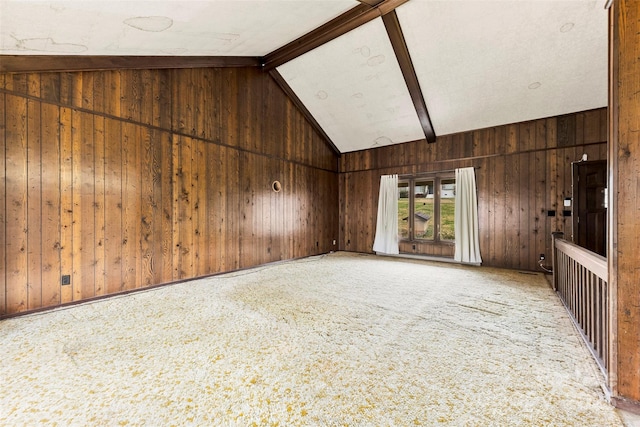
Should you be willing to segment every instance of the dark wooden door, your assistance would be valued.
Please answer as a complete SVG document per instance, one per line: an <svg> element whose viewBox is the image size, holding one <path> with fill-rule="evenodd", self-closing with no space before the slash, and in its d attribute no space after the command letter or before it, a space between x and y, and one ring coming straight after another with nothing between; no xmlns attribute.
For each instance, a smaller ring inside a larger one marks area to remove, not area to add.
<svg viewBox="0 0 640 427"><path fill-rule="evenodd" d="M579 162L573 164L573 240L576 244L606 257L606 220L605 193L607 178L607 162L604 160Z"/></svg>

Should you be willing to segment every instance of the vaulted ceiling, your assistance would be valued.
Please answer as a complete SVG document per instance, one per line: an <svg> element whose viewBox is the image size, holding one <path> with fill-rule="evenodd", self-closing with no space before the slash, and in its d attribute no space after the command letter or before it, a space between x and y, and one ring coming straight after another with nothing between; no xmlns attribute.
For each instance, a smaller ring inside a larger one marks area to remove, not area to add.
<svg viewBox="0 0 640 427"><path fill-rule="evenodd" d="M0 0L0 63L15 55L31 55L137 57L141 56L206 57L252 57L271 72L341 153L426 138L432 142L435 136L592 109L607 106L607 13L603 0L358 0L209 0L155 1L135 0L97 1L88 0L58 1Z"/></svg>

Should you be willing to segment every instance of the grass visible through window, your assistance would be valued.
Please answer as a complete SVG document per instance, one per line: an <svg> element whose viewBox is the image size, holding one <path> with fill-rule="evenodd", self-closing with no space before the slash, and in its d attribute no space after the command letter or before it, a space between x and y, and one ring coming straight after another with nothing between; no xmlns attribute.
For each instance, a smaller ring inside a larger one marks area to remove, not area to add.
<svg viewBox="0 0 640 427"><path fill-rule="evenodd" d="M399 183L398 216L398 234L401 239L410 240L440 240L451 241L455 240L454 218L455 212L455 179L441 179L437 177L435 181L415 181ZM433 211L439 206L440 217L440 236L434 236L436 228L436 217ZM441 185L439 194L443 196L438 200L434 197L433 184ZM410 199L412 195L414 197L412 213L410 209L411 205ZM414 229L412 233L409 228L412 221ZM410 215L415 215L411 220Z"/></svg>

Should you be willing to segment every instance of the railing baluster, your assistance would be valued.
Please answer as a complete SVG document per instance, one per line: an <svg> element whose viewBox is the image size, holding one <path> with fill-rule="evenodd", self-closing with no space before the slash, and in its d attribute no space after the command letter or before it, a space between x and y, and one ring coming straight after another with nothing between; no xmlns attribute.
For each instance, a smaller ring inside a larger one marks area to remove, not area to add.
<svg viewBox="0 0 640 427"><path fill-rule="evenodd" d="M603 359L605 363L605 367L608 372L610 365L610 355L609 351L610 329L611 326L609 322L609 291L608 282L602 279L602 319L603 331L602 335L603 339Z"/></svg>
<svg viewBox="0 0 640 427"><path fill-rule="evenodd" d="M597 305L595 295L596 289L596 283L594 283L594 274L587 270L587 304L587 335L591 344L595 349L599 351L598 345L596 341L597 335L595 328L596 314Z"/></svg>
<svg viewBox="0 0 640 427"><path fill-rule="evenodd" d="M582 332L583 339L590 349L606 378L609 367L609 346L610 332L608 302L607 263L605 258L580 247L561 238L561 234L554 234L553 239L554 247L552 252L554 273L553 281L554 287L563 303L571 315L575 323Z"/></svg>

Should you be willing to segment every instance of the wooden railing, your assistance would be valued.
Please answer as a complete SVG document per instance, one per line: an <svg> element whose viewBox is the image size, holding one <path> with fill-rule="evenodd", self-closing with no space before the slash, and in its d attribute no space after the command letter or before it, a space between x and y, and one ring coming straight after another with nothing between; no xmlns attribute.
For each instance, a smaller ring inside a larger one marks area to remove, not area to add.
<svg viewBox="0 0 640 427"><path fill-rule="evenodd" d="M554 233L553 268L553 279L554 287L582 334L583 338L594 356L606 379L610 367L609 356L610 325L609 320L608 270L606 258L592 252L563 239L561 233Z"/></svg>

